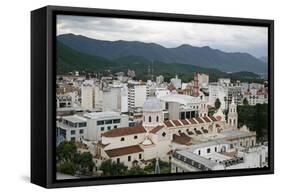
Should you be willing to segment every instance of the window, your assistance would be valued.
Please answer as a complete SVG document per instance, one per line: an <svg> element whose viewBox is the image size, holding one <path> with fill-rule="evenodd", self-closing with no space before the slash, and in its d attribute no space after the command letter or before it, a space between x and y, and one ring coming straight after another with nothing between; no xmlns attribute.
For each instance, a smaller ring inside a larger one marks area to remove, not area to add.
<svg viewBox="0 0 281 194"><path fill-rule="evenodd" d="M207 153L210 153L211 151L211 149L209 147L207 150Z"/></svg>
<svg viewBox="0 0 281 194"><path fill-rule="evenodd" d="M215 147L215 152L217 152L217 147Z"/></svg>
<svg viewBox="0 0 281 194"><path fill-rule="evenodd" d="M201 155L201 150L198 150L198 155Z"/></svg>
<svg viewBox="0 0 281 194"><path fill-rule="evenodd" d="M107 130L110 130L111 128L111 126L109 126L108 125Z"/></svg>
<svg viewBox="0 0 281 194"><path fill-rule="evenodd" d="M156 122L159 122L159 116L156 117Z"/></svg>
<svg viewBox="0 0 281 194"><path fill-rule="evenodd" d="M131 159L131 156L128 156L128 160L130 163Z"/></svg>
<svg viewBox="0 0 281 194"><path fill-rule="evenodd" d="M104 131L104 127L101 127L100 130L103 131Z"/></svg>
<svg viewBox="0 0 281 194"><path fill-rule="evenodd" d="M82 129L80 129L79 133L82 134L84 133L84 130Z"/></svg>
<svg viewBox="0 0 281 194"><path fill-rule="evenodd" d="M120 141L124 141L125 139L123 136Z"/></svg>
<svg viewBox="0 0 281 194"><path fill-rule="evenodd" d="M117 161L115 162L120 163L120 158L117 158Z"/></svg>
<svg viewBox="0 0 281 194"><path fill-rule="evenodd" d="M120 123L121 121L121 119L115 119L114 118L113 123Z"/></svg>
<svg viewBox="0 0 281 194"><path fill-rule="evenodd" d="M164 133L163 131L162 136L165 137L166 135L165 131Z"/></svg>
<svg viewBox="0 0 281 194"><path fill-rule="evenodd" d="M149 122L153 121L152 120L150 115L149 118Z"/></svg>
<svg viewBox="0 0 281 194"><path fill-rule="evenodd" d="M72 136L71 141L75 141L75 137L73 137Z"/></svg>
<svg viewBox="0 0 281 194"><path fill-rule="evenodd" d="M114 128L117 128L117 125L114 125Z"/></svg>
<svg viewBox="0 0 281 194"><path fill-rule="evenodd" d="M86 127L86 122L82 122L84 123L79 123L78 126L81 127Z"/></svg>
<svg viewBox="0 0 281 194"><path fill-rule="evenodd" d="M75 130L71 130L71 135L75 135L76 131Z"/></svg>
<svg viewBox="0 0 281 194"><path fill-rule="evenodd" d="M142 154L139 154L139 159L142 159Z"/></svg>
<svg viewBox="0 0 281 194"><path fill-rule="evenodd" d="M97 125L104 125L104 121L97 121Z"/></svg>
<svg viewBox="0 0 281 194"><path fill-rule="evenodd" d="M137 139L139 137L136 135L135 134L134 139Z"/></svg>
<svg viewBox="0 0 281 194"><path fill-rule="evenodd" d="M105 120L105 124L112 124L113 121L111 120Z"/></svg>

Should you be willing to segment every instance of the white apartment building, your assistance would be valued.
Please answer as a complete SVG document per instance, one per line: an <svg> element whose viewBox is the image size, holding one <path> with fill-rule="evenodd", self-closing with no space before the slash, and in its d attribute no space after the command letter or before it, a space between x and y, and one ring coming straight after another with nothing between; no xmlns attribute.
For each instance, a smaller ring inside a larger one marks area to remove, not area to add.
<svg viewBox="0 0 281 194"><path fill-rule="evenodd" d="M155 96L158 98L165 96L170 94L170 90L166 89L168 88L160 87L162 88L158 87L155 89Z"/></svg>
<svg viewBox="0 0 281 194"><path fill-rule="evenodd" d="M94 96L95 92L95 88L93 84L85 83L81 85L81 106L82 108L92 110L95 106L95 98Z"/></svg>
<svg viewBox="0 0 281 194"><path fill-rule="evenodd" d="M185 149L174 152L171 162L172 164L171 168L172 173L183 172L201 171L218 170L238 169L249 168L262 168L267 165L267 151L266 146L257 146L253 145L247 148L243 147L236 147L228 141L224 140L218 140L214 141L209 141L209 142L191 145Z"/></svg>
<svg viewBox="0 0 281 194"><path fill-rule="evenodd" d="M74 91L75 92L71 92L63 94L57 94L56 96L56 100L57 108L73 108L75 103L78 103L78 92Z"/></svg>
<svg viewBox="0 0 281 194"><path fill-rule="evenodd" d="M260 104L267 104L268 102L268 95L265 89L260 89L252 88L250 89L246 92L244 94L244 98L246 98L249 104L250 105L255 106L253 105Z"/></svg>
<svg viewBox="0 0 281 194"><path fill-rule="evenodd" d="M204 73L197 73L196 75L198 78L198 84L200 88L207 88L209 83L209 75Z"/></svg>
<svg viewBox="0 0 281 194"><path fill-rule="evenodd" d="M164 81L164 76L160 75L156 77L156 83L159 84L163 83Z"/></svg>
<svg viewBox="0 0 281 194"><path fill-rule="evenodd" d="M180 80L178 77L178 75L176 75L174 79L173 77L170 81L176 89L177 89L181 88L182 84L181 78Z"/></svg>
<svg viewBox="0 0 281 194"><path fill-rule="evenodd" d="M142 107L148 95L147 86L143 84L129 84L128 87L128 107L131 108L135 108Z"/></svg>
<svg viewBox="0 0 281 194"><path fill-rule="evenodd" d="M228 108L228 88L226 86L216 83L210 83L208 87L209 89L209 99L208 104L212 106L216 105L215 104L216 99L218 99L220 100L222 109L225 110Z"/></svg>
<svg viewBox="0 0 281 194"><path fill-rule="evenodd" d="M82 116L75 115L62 117L61 121L57 123L58 128L57 130L59 136L63 135L66 140L70 140L81 141L82 139L86 139L92 141L99 141L103 133L111 130L115 128L128 127L128 115L117 113L119 112L106 111L108 112L96 112L86 113Z"/></svg>
<svg viewBox="0 0 281 194"><path fill-rule="evenodd" d="M70 116L65 116L59 121L57 121L57 137L69 141L80 141L83 139L87 138L87 133L88 135L87 129L88 131L87 124L87 119L83 117L76 115L72 115Z"/></svg>
<svg viewBox="0 0 281 194"><path fill-rule="evenodd" d="M202 95L202 93L200 96L196 97L187 95L177 94L172 93L168 95L159 97L161 101L163 110L167 110L169 115L164 117L170 119L180 119L191 118L201 116L206 116L208 112L207 103Z"/></svg>

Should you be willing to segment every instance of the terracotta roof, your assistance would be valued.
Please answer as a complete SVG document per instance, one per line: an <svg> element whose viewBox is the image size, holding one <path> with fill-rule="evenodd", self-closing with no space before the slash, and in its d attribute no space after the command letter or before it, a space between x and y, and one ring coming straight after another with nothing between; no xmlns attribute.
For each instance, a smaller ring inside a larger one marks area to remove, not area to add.
<svg viewBox="0 0 281 194"><path fill-rule="evenodd" d="M216 116L216 118L219 122L222 118L221 116Z"/></svg>
<svg viewBox="0 0 281 194"><path fill-rule="evenodd" d="M168 120L163 122L165 123L164 124L168 127L174 127L174 125Z"/></svg>
<svg viewBox="0 0 281 194"><path fill-rule="evenodd" d="M189 125L189 123L184 119L180 121L185 125Z"/></svg>
<svg viewBox="0 0 281 194"><path fill-rule="evenodd" d="M194 118L200 123L204 123L204 122L200 117L196 117L198 118Z"/></svg>
<svg viewBox="0 0 281 194"><path fill-rule="evenodd" d="M213 121L217 121L217 119L213 116L209 116L209 118Z"/></svg>
<svg viewBox="0 0 281 194"><path fill-rule="evenodd" d="M186 145L190 145L191 143L191 138L185 134L183 133L179 133L179 135L173 134L173 139L172 141L179 144Z"/></svg>
<svg viewBox="0 0 281 194"><path fill-rule="evenodd" d="M182 124L177 120L172 120L172 122L173 122L175 126L182 126Z"/></svg>
<svg viewBox="0 0 281 194"><path fill-rule="evenodd" d="M206 116L202 118L207 122L211 122L211 120Z"/></svg>
<svg viewBox="0 0 281 194"><path fill-rule="evenodd" d="M110 144L108 143L109 144L104 144L100 141L98 141L97 144L97 146L104 148L105 147Z"/></svg>
<svg viewBox="0 0 281 194"><path fill-rule="evenodd" d="M124 147L120 148L108 150L105 150L106 154L110 157L114 157L126 155L134 153L143 152L143 150L139 145L136 145L132 146Z"/></svg>
<svg viewBox="0 0 281 194"><path fill-rule="evenodd" d="M192 118L190 119L188 119L191 124L197 124L197 122Z"/></svg>
<svg viewBox="0 0 281 194"><path fill-rule="evenodd" d="M149 132L156 134L154 133L156 133L165 126L158 126L154 128Z"/></svg>
<svg viewBox="0 0 281 194"><path fill-rule="evenodd" d="M142 125L137 125L139 126L130 127L120 128L116 128L106 132L102 134L102 136L107 137L117 137L122 136L135 134L142 133L146 133L146 131Z"/></svg>

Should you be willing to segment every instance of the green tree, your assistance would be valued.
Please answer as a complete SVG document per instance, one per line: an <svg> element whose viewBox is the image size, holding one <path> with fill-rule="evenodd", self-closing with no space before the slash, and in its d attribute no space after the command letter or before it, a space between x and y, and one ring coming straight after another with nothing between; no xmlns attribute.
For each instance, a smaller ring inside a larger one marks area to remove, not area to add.
<svg viewBox="0 0 281 194"><path fill-rule="evenodd" d="M144 170L145 169L143 169L139 166L135 166L131 168L131 169L126 172L126 175L142 175L146 174Z"/></svg>
<svg viewBox="0 0 281 194"><path fill-rule="evenodd" d="M159 159L159 163L160 169L161 174L170 173L171 171L171 167L169 163L167 162L165 162ZM144 168L144 171L148 174L153 174L155 173L155 169L156 159L154 159L151 163Z"/></svg>
<svg viewBox="0 0 281 194"><path fill-rule="evenodd" d="M254 106L247 105L239 106L237 106L238 120L238 127L245 125L252 131L256 131L257 135L257 140L260 141L267 141L268 135L268 105L266 104L258 104Z"/></svg>
<svg viewBox="0 0 281 194"><path fill-rule="evenodd" d="M70 161L67 161L63 163L58 166L58 171L66 174L74 175L76 170L75 164L74 163Z"/></svg>
<svg viewBox="0 0 281 194"><path fill-rule="evenodd" d="M122 163L117 163L111 160L107 160L103 162L102 161L100 168L100 170L102 170L104 175L107 176L120 176L125 175L128 168L127 166L126 166Z"/></svg>
<svg viewBox="0 0 281 194"><path fill-rule="evenodd" d="M217 98L215 101L215 108L218 109L220 108L221 104L220 100Z"/></svg>
<svg viewBox="0 0 281 194"><path fill-rule="evenodd" d="M245 99L244 97L243 101L243 105L249 105L249 103L246 97Z"/></svg>
<svg viewBox="0 0 281 194"><path fill-rule="evenodd" d="M76 165L77 170L81 173L85 173L89 171L93 171L92 170L94 166L93 160L92 159L93 157L91 153L89 152L84 152L82 153L78 153L75 155L74 162Z"/></svg>
<svg viewBox="0 0 281 194"><path fill-rule="evenodd" d="M75 142L71 141L65 141L61 143L57 146L56 152L57 152L56 154L58 162L66 162L73 161L76 153L77 152L77 148L76 147Z"/></svg>

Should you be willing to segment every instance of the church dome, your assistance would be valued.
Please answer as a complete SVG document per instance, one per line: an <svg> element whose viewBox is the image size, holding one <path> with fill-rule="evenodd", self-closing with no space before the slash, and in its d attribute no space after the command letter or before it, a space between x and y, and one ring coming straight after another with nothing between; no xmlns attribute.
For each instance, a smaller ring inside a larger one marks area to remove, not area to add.
<svg viewBox="0 0 281 194"><path fill-rule="evenodd" d="M143 107L143 111L149 111L147 112L154 111L152 112L157 111L162 111L162 108L160 100L154 97L151 97L147 99L144 103Z"/></svg>

